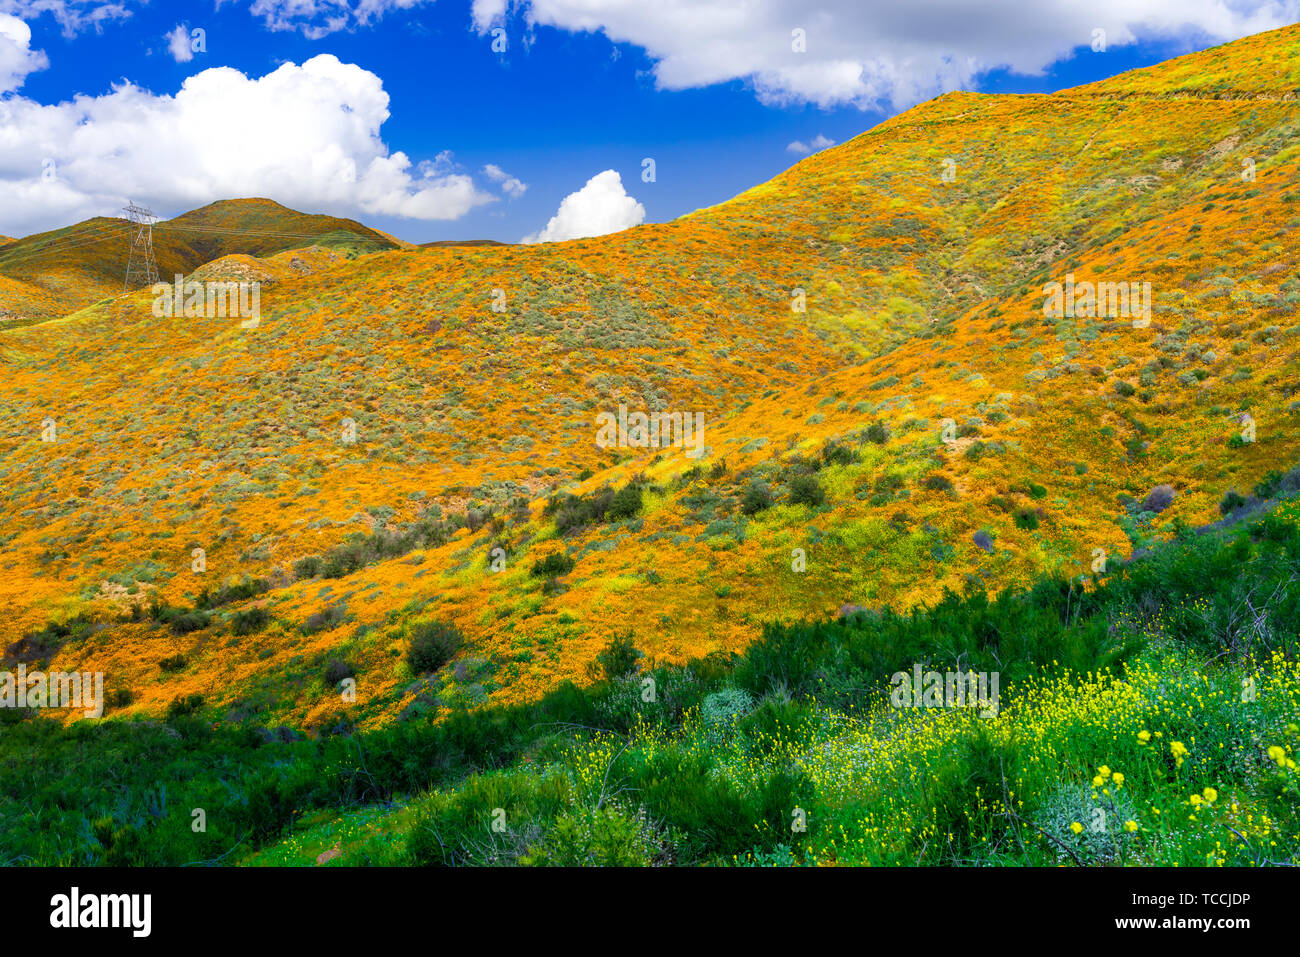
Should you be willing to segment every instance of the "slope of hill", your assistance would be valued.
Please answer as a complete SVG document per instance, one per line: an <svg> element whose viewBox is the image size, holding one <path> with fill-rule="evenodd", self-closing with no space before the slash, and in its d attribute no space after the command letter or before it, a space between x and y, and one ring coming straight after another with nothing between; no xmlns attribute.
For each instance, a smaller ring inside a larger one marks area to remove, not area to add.
<svg viewBox="0 0 1300 957"><path fill-rule="evenodd" d="M1080 590L1064 578L1046 577L996 598L977 592L905 614L859 612L837 621L771 627L742 654L639 669L629 650L601 657L602 680L580 690L567 683L534 702L456 712L448 716L305 740L290 729L206 721L186 698L170 709L166 720L112 720L69 727L1 710L0 860L33 865L635 865L1244 866L1295 865L1300 846L1297 634L1300 498L1293 496L1203 536L1185 532ZM900 682L918 668L940 676L954 668L979 676L975 687L940 708ZM191 808L205 808L205 828L193 828Z"/></svg>
<svg viewBox="0 0 1300 957"><path fill-rule="evenodd" d="M909 111L725 203L668 223L571 243L391 251L279 281L263 293L261 327L246 331L228 320L154 319L144 292L0 336L7 411L0 468L9 522L0 543L0 609L14 655L108 673L121 710L156 715L174 701L199 701L217 713L324 728L490 701L528 700L585 670L612 637L633 631L637 647L664 663L747 647L768 622L792 622L862 605L906 608L975 583L995 591L1143 548L1158 529L1216 519L1221 499L1300 459L1300 364L1295 346L1300 216L1300 28L1292 27L1054 96L948 95ZM702 415L702 453L601 446L596 417L620 409ZM1045 315L1049 283L1137 283L1132 314L1086 308ZM423 667L405 654L421 633L441 641L454 667ZM357 700L343 703L323 674L333 658L358 680Z"/></svg>
<svg viewBox="0 0 1300 957"><path fill-rule="evenodd" d="M220 201L154 225L153 240L160 278L186 273L211 260L235 253L261 257L314 244L328 246L342 252L361 253L397 248L400 243L350 219L300 213L266 199ZM0 307L33 322L68 314L97 301L120 295L131 238L126 220L98 217L76 225L15 240L0 248L0 279L17 280L24 285L0 287Z"/></svg>

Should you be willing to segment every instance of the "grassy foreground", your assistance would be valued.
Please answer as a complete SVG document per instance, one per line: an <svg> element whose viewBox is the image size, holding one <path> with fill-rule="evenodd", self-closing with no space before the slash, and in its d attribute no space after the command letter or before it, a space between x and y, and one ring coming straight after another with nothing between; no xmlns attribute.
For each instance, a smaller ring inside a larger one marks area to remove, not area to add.
<svg viewBox="0 0 1300 957"><path fill-rule="evenodd" d="M415 720L360 734L302 739L291 732L225 725L178 713L165 722L116 720L63 723L9 711L0 730L0 864L926 864L937 865L1174 864L1186 866L1294 863L1298 855L1300 714L1300 508L1294 498L1207 535L1184 529L1140 558L1089 582L1043 579L1027 592L955 595L912 613L853 611L834 621L772 627L742 655L715 655L685 667L656 667L638 657L630 636L601 655L602 678L586 689L566 683L538 702ZM891 674L921 670L983 672L1000 676L998 707L899 707L891 702Z"/></svg>

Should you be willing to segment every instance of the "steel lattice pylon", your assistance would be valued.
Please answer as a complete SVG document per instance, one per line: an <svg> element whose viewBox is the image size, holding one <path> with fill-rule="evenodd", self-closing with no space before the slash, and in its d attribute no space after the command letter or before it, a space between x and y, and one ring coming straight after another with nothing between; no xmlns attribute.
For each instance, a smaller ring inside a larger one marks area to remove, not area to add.
<svg viewBox="0 0 1300 957"><path fill-rule="evenodd" d="M124 287L125 291L158 283L159 279L152 243L152 227L156 219L151 210L132 203L124 208L129 221L132 241L126 270Z"/></svg>

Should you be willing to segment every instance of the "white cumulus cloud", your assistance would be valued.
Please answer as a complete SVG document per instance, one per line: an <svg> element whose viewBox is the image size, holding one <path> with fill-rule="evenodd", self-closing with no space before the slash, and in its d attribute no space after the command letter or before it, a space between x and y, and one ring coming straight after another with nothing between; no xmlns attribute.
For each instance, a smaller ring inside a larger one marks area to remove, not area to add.
<svg viewBox="0 0 1300 957"><path fill-rule="evenodd" d="M775 105L795 103L901 109L948 90L971 87L980 75L997 67L1035 76L1080 47L1091 48L1094 30L1105 30L1108 50L1139 40L1167 39L1220 42L1300 21L1300 0L1036 0L1031 3L1008 3L1003 0L910 0L906 3L874 3L861 0L709 0L655 3L638 0L512 0L511 5L532 26L548 26L573 32L602 32L612 41L640 47L654 62L653 72L659 88L676 90L746 79L762 101ZM480 31L505 11L505 0L476 0L470 13Z"/></svg>
<svg viewBox="0 0 1300 957"><path fill-rule="evenodd" d="M389 98L378 75L324 53L298 65L288 63L258 79L227 67L204 70L186 79L176 95L158 95L125 82L102 96L79 95L70 101L47 106L14 94L0 99L0 233L23 234L98 214L114 214L128 197L149 205L157 212L178 212L221 199L264 196L298 208L353 216L380 215L426 220L454 220L497 197L478 188L468 174L450 169L444 159L415 165L404 152L390 152L378 132L389 115Z"/></svg>
<svg viewBox="0 0 1300 957"><path fill-rule="evenodd" d="M787 145L787 151L799 154L807 154L821 150L833 145L835 145L835 141L828 138L819 133L809 144L798 140L792 142Z"/></svg>
<svg viewBox="0 0 1300 957"><path fill-rule="evenodd" d="M31 30L24 21L8 14L0 13L0 95L19 88L28 74L48 67L48 60L43 52L30 50Z"/></svg>
<svg viewBox="0 0 1300 957"><path fill-rule="evenodd" d="M625 191L619 173L614 170L607 170L593 176L581 189L565 197L556 213L542 230L523 238L524 243L552 242L603 235L620 231L642 223L646 214L644 206Z"/></svg>

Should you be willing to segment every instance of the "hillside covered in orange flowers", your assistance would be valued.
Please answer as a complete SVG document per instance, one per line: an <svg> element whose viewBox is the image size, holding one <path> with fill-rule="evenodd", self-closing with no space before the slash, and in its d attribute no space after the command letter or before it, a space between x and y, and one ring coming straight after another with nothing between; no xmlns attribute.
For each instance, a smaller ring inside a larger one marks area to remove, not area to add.
<svg viewBox="0 0 1300 957"><path fill-rule="evenodd" d="M18 239L0 238L0 330L60 316L123 293L124 267L133 236L125 219L98 217L75 225ZM178 273L188 274L209 261L232 254L268 256L308 245L331 246L342 253L401 248L402 242L349 219L299 213L267 199L217 202L153 226L153 242L159 275L166 281Z"/></svg>
<svg viewBox="0 0 1300 957"><path fill-rule="evenodd" d="M1056 95L949 94L910 110L720 205L607 237L541 245L404 247L359 225L238 200L192 213L209 232L155 229L160 273L260 282L260 322L156 315L149 289L120 296L122 240L90 234L72 255L42 254L43 236L0 244L0 321L0 497L0 624L7 660L106 673L113 710L152 716L185 699L219 714L320 729L346 719L365 725L482 702L532 699L567 677L582 681L594 656L619 634L660 662L742 649L770 622L834 616L847 606L907 608L976 585L995 592L1049 572L1083 573L1140 549L1163 528L1215 521L1222 496L1300 460L1300 369L1295 338L1300 292L1300 27L1286 28ZM695 448L606 443L599 417L671 413L703 422ZM447 667L418 674L404 656L413 635L439 624L465 636ZM355 701L342 702L324 675L333 661L357 679ZM1131 292L1122 310L1087 296L1088 283ZM1052 283L1071 290L1072 308L1050 310Z"/></svg>

